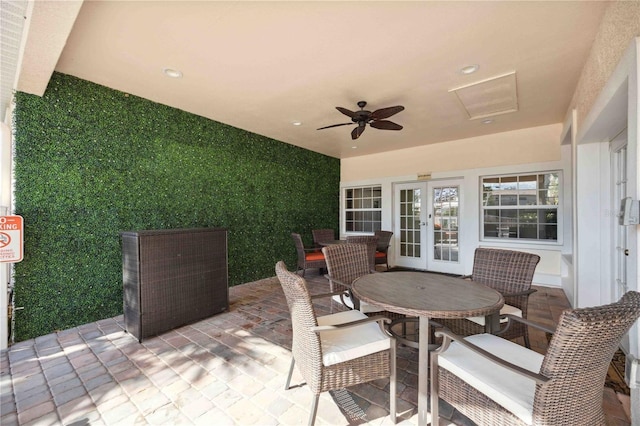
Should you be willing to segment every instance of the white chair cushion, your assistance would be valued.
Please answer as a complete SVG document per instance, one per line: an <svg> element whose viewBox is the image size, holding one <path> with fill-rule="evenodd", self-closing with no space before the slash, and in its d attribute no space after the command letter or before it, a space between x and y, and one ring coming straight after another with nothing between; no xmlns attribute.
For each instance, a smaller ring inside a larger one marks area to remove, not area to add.
<svg viewBox="0 0 640 426"><path fill-rule="evenodd" d="M324 331L319 333L320 337L323 354L323 365L328 366L343 362L381 351L390 349L391 345L391 340L389 336L382 331L378 323L373 322L341 330ZM316 318L319 326L342 324L366 318L368 317L361 312L356 310L350 310Z"/></svg>
<svg viewBox="0 0 640 426"><path fill-rule="evenodd" d="M454 341L447 350L439 356L438 365L454 374L511 412L526 424L532 424L532 417L535 388L535 382L494 363L478 355ZM511 363L536 373L540 371L544 356L517 344L490 334L480 334L464 338L469 342Z"/></svg>
<svg viewBox="0 0 640 426"><path fill-rule="evenodd" d="M500 311L500 315L504 315L508 314L520 317L522 317L522 312L519 308L509 305L505 304ZM465 318L475 323L484 327L485 325L485 316L480 316L478 317L471 317ZM508 320L508 318L501 318L500 321L502 323L506 323Z"/></svg>
<svg viewBox="0 0 640 426"><path fill-rule="evenodd" d="M363 301L360 301L360 311L364 313L370 313L383 312L384 310L383 308L377 307ZM345 294L343 297L344 301L344 305L350 309L354 309L353 306L354 306L353 302L349 296ZM342 304L342 300L340 295L335 295L331 298L338 303Z"/></svg>

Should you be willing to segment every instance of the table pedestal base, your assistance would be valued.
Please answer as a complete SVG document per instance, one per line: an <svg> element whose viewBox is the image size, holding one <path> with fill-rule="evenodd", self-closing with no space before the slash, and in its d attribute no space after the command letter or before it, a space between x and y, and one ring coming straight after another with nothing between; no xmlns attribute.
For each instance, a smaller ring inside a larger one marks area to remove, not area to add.
<svg viewBox="0 0 640 426"><path fill-rule="evenodd" d="M407 317L405 318L400 318L392 320L388 326L388 330L396 339L398 343L412 348L419 349L419 317ZM434 350L441 346L433 341L434 337L432 332L429 339L429 350ZM440 324L434 321L430 321L430 326L437 329L442 327Z"/></svg>
<svg viewBox="0 0 640 426"><path fill-rule="evenodd" d="M421 316L419 319L419 340L418 344L419 354L419 358L418 391L418 425L427 425L428 391L429 363L429 339L431 332L429 318ZM438 422L433 422L434 426Z"/></svg>

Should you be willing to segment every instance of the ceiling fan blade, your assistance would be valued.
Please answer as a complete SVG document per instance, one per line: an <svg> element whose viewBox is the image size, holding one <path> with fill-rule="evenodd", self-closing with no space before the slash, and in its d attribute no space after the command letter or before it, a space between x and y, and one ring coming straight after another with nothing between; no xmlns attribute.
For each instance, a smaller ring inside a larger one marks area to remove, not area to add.
<svg viewBox="0 0 640 426"><path fill-rule="evenodd" d="M370 117L374 120L379 120L387 118L400 112L406 109L402 106L394 106L392 107L391 107L379 109L371 113Z"/></svg>
<svg viewBox="0 0 640 426"><path fill-rule="evenodd" d="M400 130L404 127L393 122L385 120L380 120L378 121L374 121L370 123L370 126L374 128L386 130Z"/></svg>
<svg viewBox="0 0 640 426"><path fill-rule="evenodd" d="M346 115L352 118L356 115L356 113L341 107L336 107L336 109L345 115Z"/></svg>
<svg viewBox="0 0 640 426"><path fill-rule="evenodd" d="M319 128L316 130L320 130L335 127L347 125L352 125L356 123L351 122L349 123L344 123L331 125Z"/></svg>
<svg viewBox="0 0 640 426"><path fill-rule="evenodd" d="M351 133L352 140L354 140L358 138L364 131L366 127L363 125L359 125L358 127L354 128L352 132Z"/></svg>

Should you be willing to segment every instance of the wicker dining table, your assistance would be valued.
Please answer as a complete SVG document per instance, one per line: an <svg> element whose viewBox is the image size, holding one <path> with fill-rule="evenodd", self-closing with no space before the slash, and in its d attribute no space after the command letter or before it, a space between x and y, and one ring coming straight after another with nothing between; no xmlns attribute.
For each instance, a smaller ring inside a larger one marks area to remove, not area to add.
<svg viewBox="0 0 640 426"><path fill-rule="evenodd" d="M429 364L428 360L430 328L430 319L461 318L477 316L486 316L487 332L493 332L499 330L499 311L505 303L500 293L486 286L459 278L435 273L401 271L370 274L358 278L352 285L353 294L361 300L389 311L419 318L419 337L418 348L419 352L418 393L418 426L427 425L428 388Z"/></svg>

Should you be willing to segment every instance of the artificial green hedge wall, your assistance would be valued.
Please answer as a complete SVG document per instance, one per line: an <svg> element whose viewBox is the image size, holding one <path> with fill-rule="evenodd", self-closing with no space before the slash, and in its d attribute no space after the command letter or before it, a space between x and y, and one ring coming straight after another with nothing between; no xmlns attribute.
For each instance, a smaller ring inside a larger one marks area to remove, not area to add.
<svg viewBox="0 0 640 426"><path fill-rule="evenodd" d="M122 313L122 265L120 231L131 230L206 227L226 227L229 232L229 284L235 285L274 275L274 264L283 258L293 269L296 257L290 232L301 232L310 243L312 228L338 228L339 208L339 160L293 146L63 74L55 73L43 98L17 92L14 121L15 143L15 213L23 216L25 222L24 261L15 265L15 304L25 308L16 312L15 340L19 341Z"/></svg>

